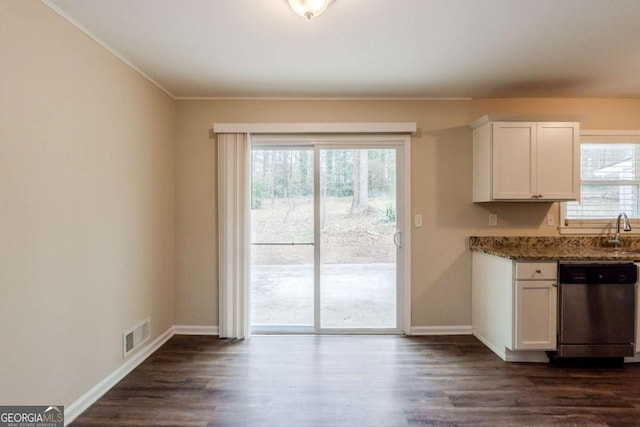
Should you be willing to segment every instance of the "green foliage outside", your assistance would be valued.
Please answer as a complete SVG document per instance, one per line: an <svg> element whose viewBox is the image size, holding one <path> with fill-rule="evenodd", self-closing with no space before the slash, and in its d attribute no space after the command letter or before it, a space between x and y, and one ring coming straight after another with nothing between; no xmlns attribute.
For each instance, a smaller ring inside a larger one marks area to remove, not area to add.
<svg viewBox="0 0 640 427"><path fill-rule="evenodd" d="M314 172L313 150L263 150L252 151L252 180L251 209L261 209L268 200L296 198L312 195L314 190L313 183ZM354 150L340 150L322 150L320 159L321 193L323 197L354 197ZM395 151L390 149L369 149L366 158L368 165L368 195L373 198L383 198L387 195L395 193L396 178ZM396 216L390 209L385 215L390 220Z"/></svg>

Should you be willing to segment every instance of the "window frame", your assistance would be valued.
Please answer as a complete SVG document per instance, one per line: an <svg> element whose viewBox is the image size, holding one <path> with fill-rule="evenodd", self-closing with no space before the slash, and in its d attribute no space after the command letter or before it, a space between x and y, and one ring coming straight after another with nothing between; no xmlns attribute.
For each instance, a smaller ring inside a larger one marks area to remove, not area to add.
<svg viewBox="0 0 640 427"><path fill-rule="evenodd" d="M606 219L588 219L572 220L566 218L567 210L567 201L560 203L560 215L561 219L559 229L560 234L607 234L615 231L616 223L616 218ZM636 144L640 145L640 130L582 130L580 134L580 147L583 144ZM630 217L630 223L632 226L631 234L640 234L640 218ZM585 180L584 183L591 184L603 184L617 182L619 181L597 181ZM636 185L640 188L640 179L630 181L625 181L625 183ZM581 178L580 184L581 189L583 182ZM640 163L635 167L640 168Z"/></svg>

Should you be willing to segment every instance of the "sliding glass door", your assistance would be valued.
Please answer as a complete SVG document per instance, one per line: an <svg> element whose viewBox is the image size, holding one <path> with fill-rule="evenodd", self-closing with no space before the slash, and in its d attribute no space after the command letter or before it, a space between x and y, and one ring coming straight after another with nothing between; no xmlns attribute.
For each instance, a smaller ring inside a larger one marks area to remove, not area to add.
<svg viewBox="0 0 640 427"><path fill-rule="evenodd" d="M262 147L252 149L251 204L251 281L250 316L252 325L268 330L297 331L311 331L314 325L314 152L310 149L273 149Z"/></svg>
<svg viewBox="0 0 640 427"><path fill-rule="evenodd" d="M319 268L320 286L320 327L335 329L380 329L397 327L397 247L394 243L394 236L397 231L396 162L396 150L383 148L331 149L320 149L320 264Z"/></svg>
<svg viewBox="0 0 640 427"><path fill-rule="evenodd" d="M250 316L253 333L400 333L402 328L402 275L397 263L402 255L400 226L397 219L400 209L398 187L398 147L379 144L329 144L321 142L279 144L259 141L252 147L251 198L251 273Z"/></svg>

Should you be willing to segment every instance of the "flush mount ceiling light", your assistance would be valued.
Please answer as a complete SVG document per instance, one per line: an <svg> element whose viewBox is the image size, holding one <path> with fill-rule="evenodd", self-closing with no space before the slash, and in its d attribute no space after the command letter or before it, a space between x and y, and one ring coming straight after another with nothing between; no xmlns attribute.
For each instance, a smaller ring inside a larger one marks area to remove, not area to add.
<svg viewBox="0 0 640 427"><path fill-rule="evenodd" d="M331 0L288 0L291 7L295 13L305 18L310 19L318 16L324 12Z"/></svg>

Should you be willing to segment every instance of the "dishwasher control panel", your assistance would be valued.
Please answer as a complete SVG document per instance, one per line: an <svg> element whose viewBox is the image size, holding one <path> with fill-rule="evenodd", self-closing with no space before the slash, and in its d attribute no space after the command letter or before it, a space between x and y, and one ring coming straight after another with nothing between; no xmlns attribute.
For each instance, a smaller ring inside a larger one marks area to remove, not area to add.
<svg viewBox="0 0 640 427"><path fill-rule="evenodd" d="M634 263L612 264L597 264L593 263L585 264L567 264L561 263L559 266L559 282L566 284L633 284L637 283L638 277L638 268Z"/></svg>

